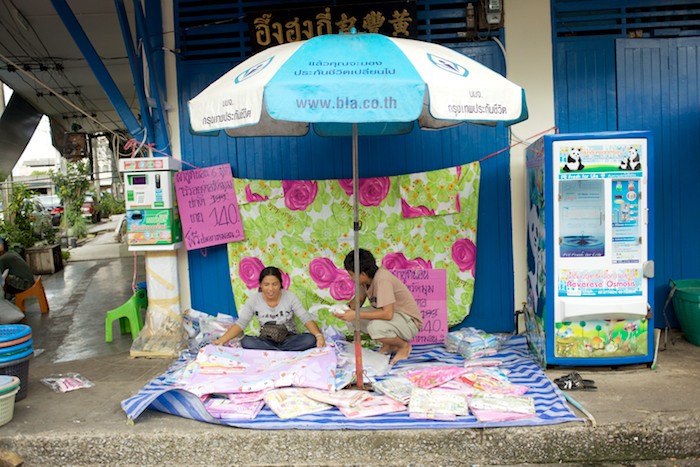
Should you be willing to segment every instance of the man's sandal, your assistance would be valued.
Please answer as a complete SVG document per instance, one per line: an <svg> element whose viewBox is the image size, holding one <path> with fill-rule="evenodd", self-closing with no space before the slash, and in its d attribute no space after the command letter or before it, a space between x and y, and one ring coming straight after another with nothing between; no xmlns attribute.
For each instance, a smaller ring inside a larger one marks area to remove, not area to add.
<svg viewBox="0 0 700 467"><path fill-rule="evenodd" d="M567 375L554 379L554 383L562 390L593 390L597 389L593 380L583 379L577 372L573 371Z"/></svg>

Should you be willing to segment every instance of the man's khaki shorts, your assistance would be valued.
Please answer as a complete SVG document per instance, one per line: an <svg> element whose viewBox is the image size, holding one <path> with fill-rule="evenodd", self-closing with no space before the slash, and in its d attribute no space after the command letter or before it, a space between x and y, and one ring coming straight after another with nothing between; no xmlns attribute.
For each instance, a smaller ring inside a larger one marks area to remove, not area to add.
<svg viewBox="0 0 700 467"><path fill-rule="evenodd" d="M395 311L392 320L384 320L380 319L374 320L367 320L361 319L359 323L360 331L369 334L370 337L375 340L386 338L393 338L398 337L406 341L412 340L419 331L414 321L409 315L399 311ZM351 329L354 329L353 322L347 323ZM362 311L372 311L372 308L362 308Z"/></svg>

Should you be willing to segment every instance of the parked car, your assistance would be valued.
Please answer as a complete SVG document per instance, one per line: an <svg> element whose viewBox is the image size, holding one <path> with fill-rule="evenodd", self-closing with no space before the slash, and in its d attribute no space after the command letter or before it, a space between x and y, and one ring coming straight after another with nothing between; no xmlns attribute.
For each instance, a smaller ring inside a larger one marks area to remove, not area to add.
<svg viewBox="0 0 700 467"><path fill-rule="evenodd" d="M83 202L81 206L81 213L83 217L89 219L94 223L101 221L101 215L99 207L95 201L93 196L88 194L85 197Z"/></svg>
<svg viewBox="0 0 700 467"><path fill-rule="evenodd" d="M62 206L55 206L50 212L52 224L54 227L59 226L61 221L62 215L64 211L64 207Z"/></svg>

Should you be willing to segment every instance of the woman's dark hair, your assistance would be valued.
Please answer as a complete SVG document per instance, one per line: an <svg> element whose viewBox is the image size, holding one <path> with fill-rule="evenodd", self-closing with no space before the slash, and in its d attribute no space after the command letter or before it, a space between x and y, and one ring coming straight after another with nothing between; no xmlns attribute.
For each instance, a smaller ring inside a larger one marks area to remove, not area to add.
<svg viewBox="0 0 700 467"><path fill-rule="evenodd" d="M283 288L283 283L281 271L277 267L273 267L266 267L260 272L259 279L259 284L261 284L264 278L268 276L273 276L277 278L282 286Z"/></svg>
<svg viewBox="0 0 700 467"><path fill-rule="evenodd" d="M359 249L359 267L360 273L364 272L371 280L374 276L378 269L375 258L373 256L368 250L363 249ZM347 271L354 272L354 251L352 251L346 255L344 262L344 266Z"/></svg>

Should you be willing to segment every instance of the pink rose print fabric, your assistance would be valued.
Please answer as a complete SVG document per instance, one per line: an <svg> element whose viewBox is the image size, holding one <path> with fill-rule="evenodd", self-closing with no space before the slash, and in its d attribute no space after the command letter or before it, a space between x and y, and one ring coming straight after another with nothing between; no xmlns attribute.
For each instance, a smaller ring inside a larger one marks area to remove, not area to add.
<svg viewBox="0 0 700 467"><path fill-rule="evenodd" d="M259 277L260 273L265 267L263 263L258 258L250 257L242 258L239 264L238 273L239 277L245 284L248 289L258 289L259 285Z"/></svg>
<svg viewBox="0 0 700 467"><path fill-rule="evenodd" d="M315 181L283 181L283 185L285 205L288 209L293 210L303 211L314 202L318 192L318 183Z"/></svg>
<svg viewBox="0 0 700 467"><path fill-rule="evenodd" d="M245 284L248 289L253 289L257 290L259 287L259 277L262 270L266 267L260 259L253 257L246 257L241 259L239 266L239 277ZM283 289L288 290L291 283L289 275L280 268L282 279L282 285Z"/></svg>
<svg viewBox="0 0 700 467"><path fill-rule="evenodd" d="M257 193L254 193L251 188L250 184L246 184L245 189L245 198L247 202L252 202L265 201L269 199L269 196L263 196Z"/></svg>
<svg viewBox="0 0 700 467"><path fill-rule="evenodd" d="M452 259L459 268L460 271L471 271L473 277L475 275L476 253L476 246L470 239L462 238L457 240L453 243L452 250Z"/></svg>
<svg viewBox="0 0 700 467"><path fill-rule="evenodd" d="M391 184L389 177L378 177L374 178L363 178L358 181L358 202L364 206L379 206L383 200L387 197ZM345 179L337 181L348 196L353 196L353 184L351 179Z"/></svg>
<svg viewBox="0 0 700 467"><path fill-rule="evenodd" d="M411 174L399 176L401 204L403 218L409 218L453 214L461 212L460 197L460 187L461 167L457 167L428 173Z"/></svg>
<svg viewBox="0 0 700 467"><path fill-rule="evenodd" d="M337 267L333 261L328 258L314 258L309 265L309 274L311 278L320 289L328 289L332 298L339 301L348 300L354 296L354 283L345 270Z"/></svg>
<svg viewBox="0 0 700 467"><path fill-rule="evenodd" d="M432 269L431 261L427 261L421 258L415 258L412 260L408 260L403 253L399 252L386 254L382 260L382 266L390 270L402 269L417 270Z"/></svg>
<svg viewBox="0 0 700 467"><path fill-rule="evenodd" d="M344 257L354 248L353 182L349 179L315 180L268 180L234 179L241 217L246 237L244 241L227 244L229 274L236 307L241 308L252 291L257 290L259 273L264 266L277 266L283 270L283 285L299 297L304 307L308 309L317 304L345 303L355 295L355 285L343 266ZM480 170L479 164L475 163L426 172L396 176L358 179L359 231L359 246L372 252L379 264L390 270L445 270L450 293L446 293L448 326L457 326L469 314L474 294ZM331 314L323 312L317 318L319 325L334 326L346 333L347 327ZM256 329L254 325L245 331L248 335Z"/></svg>

